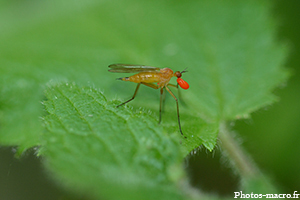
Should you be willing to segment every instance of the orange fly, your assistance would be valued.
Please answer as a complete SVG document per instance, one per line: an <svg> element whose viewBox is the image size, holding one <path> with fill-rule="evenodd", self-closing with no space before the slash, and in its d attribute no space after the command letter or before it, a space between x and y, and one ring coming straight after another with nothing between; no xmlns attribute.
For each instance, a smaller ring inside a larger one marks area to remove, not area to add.
<svg viewBox="0 0 300 200"><path fill-rule="evenodd" d="M171 95L175 99L177 107L177 114L180 133L183 135L180 122L178 100L168 87L169 86L178 88L178 84L182 89L188 89L190 85L181 78L182 74L188 71L183 70L182 72L176 71L175 73L169 68L162 68L162 69L154 67L142 65L137 65L117 64L109 65L109 71L117 73L138 73L128 77L119 78L116 80L128 81L133 82L138 84L132 98L128 100L117 106L118 107L123 105L133 100L134 99L141 84L145 85L154 89L160 89L160 107L159 124L161 121L161 117L162 103L163 99L162 96L165 88ZM177 85L170 84L169 82L172 77L177 77Z"/></svg>

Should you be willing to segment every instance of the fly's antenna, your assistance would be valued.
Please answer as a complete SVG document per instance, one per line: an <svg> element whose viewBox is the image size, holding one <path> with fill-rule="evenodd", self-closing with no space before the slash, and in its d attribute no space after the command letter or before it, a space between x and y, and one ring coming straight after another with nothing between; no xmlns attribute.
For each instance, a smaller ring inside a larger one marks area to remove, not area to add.
<svg viewBox="0 0 300 200"><path fill-rule="evenodd" d="M185 73L189 71L186 71L188 67L187 67L180 73Z"/></svg>

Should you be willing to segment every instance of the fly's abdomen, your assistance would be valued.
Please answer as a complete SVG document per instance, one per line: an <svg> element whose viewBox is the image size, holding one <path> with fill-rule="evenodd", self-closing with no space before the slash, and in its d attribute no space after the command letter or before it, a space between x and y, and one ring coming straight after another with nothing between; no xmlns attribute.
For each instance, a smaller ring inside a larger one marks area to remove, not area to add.
<svg viewBox="0 0 300 200"><path fill-rule="evenodd" d="M160 73L154 72L143 72L139 73L129 77L120 78L120 80L133 82L138 83L145 82L143 83L148 83L159 82L160 80Z"/></svg>

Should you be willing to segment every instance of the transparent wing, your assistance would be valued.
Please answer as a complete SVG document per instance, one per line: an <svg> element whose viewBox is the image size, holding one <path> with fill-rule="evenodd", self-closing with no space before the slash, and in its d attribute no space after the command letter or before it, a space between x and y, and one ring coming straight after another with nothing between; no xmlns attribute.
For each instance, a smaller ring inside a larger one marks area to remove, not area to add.
<svg viewBox="0 0 300 200"><path fill-rule="evenodd" d="M160 71L160 68L148 66L143 65L139 65L121 64L114 64L107 66L111 69L107 70L110 72L121 73L132 73L145 72L149 72Z"/></svg>

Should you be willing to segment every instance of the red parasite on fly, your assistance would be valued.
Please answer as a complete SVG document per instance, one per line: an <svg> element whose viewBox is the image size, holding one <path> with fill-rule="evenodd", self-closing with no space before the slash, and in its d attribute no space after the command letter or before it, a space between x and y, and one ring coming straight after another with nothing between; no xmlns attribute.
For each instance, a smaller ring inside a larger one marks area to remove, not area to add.
<svg viewBox="0 0 300 200"><path fill-rule="evenodd" d="M124 102L117 106L118 107L123 105L133 100L135 97L141 84L145 85L154 89L160 89L160 97L159 124L161 121L161 115L163 98L162 97L164 91L164 87L176 101L177 109L177 114L179 129L181 134L183 135L180 122L179 109L178 101L174 94L171 91L168 86L178 88L178 84L183 89L189 89L189 84L181 78L182 74L188 71L185 70L173 72L170 68L160 68L142 65L137 65L117 64L113 64L108 66L110 69L107 71L118 73L138 73L128 77L117 78L117 80L128 81L133 82L138 84L132 98ZM177 85L171 84L169 82L172 77L177 77Z"/></svg>

